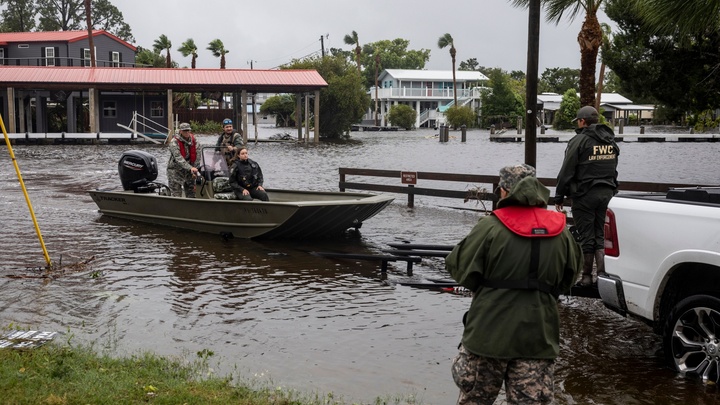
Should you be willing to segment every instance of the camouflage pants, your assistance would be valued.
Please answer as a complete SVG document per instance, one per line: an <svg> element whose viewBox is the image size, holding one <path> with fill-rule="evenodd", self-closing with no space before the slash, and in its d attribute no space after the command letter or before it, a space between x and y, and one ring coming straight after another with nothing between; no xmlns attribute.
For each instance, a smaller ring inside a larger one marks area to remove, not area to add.
<svg viewBox="0 0 720 405"><path fill-rule="evenodd" d="M167 169L168 188L170 189L172 197L182 197L182 192L184 187L186 198L195 198L195 183L194 179L190 173L183 170L175 170Z"/></svg>
<svg viewBox="0 0 720 405"><path fill-rule="evenodd" d="M451 370L455 384L461 389L457 405L468 405L493 404L504 382L508 404L550 404L553 400L553 382L554 360L544 359L502 359L490 358L474 355L461 346L460 351L453 361Z"/></svg>

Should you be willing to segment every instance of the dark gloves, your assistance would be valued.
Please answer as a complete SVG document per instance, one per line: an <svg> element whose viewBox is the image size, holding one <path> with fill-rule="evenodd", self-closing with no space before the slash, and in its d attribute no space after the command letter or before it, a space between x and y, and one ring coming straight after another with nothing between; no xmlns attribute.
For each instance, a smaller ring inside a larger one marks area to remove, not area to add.
<svg viewBox="0 0 720 405"><path fill-rule="evenodd" d="M554 204L557 205L563 205L564 200L564 196L560 195L556 195L554 198Z"/></svg>

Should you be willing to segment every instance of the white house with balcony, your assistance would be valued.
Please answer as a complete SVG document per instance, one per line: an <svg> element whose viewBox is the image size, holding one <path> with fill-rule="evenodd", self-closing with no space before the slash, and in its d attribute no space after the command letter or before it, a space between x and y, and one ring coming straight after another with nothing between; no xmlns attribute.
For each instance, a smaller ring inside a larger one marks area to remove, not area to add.
<svg viewBox="0 0 720 405"><path fill-rule="evenodd" d="M371 106L363 119L363 123L384 126L390 125L386 119L391 106L402 104L409 105L417 111L416 127L436 127L444 122L444 112L454 104L453 79L453 71L386 69L379 75L377 88L373 86L368 93L371 98ZM481 90L489 78L477 71L456 71L457 103L461 106L469 106L475 110L481 106Z"/></svg>

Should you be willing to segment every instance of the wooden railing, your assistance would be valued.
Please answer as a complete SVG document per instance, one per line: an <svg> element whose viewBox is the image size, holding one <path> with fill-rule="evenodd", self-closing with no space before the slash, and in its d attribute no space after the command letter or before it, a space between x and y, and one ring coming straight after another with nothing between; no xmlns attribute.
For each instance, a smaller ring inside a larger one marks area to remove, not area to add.
<svg viewBox="0 0 720 405"><path fill-rule="evenodd" d="M419 195L450 198L472 199L492 202L493 210L499 198L494 192L499 185L499 175L483 175L425 172L410 172L395 170L361 169L357 168L339 168L339 190L344 191L348 189L374 191L403 194L408 194L408 207L414 207L414 196ZM408 173L413 174L417 180L429 180L438 181L461 182L468 184L491 185L487 190L453 190L433 188L417 187L413 184L402 184L402 175ZM707 187L713 185L699 184L667 183L633 182L622 181L619 188L621 191L664 192L672 188L694 187L698 186ZM357 176L395 178L400 185L380 184L347 181L347 176ZM557 183L556 178L539 178L540 182L548 187L555 187Z"/></svg>

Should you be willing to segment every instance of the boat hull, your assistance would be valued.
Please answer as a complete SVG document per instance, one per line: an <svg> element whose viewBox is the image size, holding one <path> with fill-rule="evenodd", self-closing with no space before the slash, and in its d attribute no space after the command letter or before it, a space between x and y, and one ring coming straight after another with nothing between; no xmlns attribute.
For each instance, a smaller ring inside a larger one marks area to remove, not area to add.
<svg viewBox="0 0 720 405"><path fill-rule="evenodd" d="M205 198L179 198L159 195L155 193L135 193L131 191L109 191L96 190L88 192L103 215L211 233L244 238L316 238L337 235L350 228L359 228L364 221L374 216L388 205L395 198L387 196L358 193L334 192L309 192L286 190L267 190L270 202L256 201L220 200Z"/></svg>

